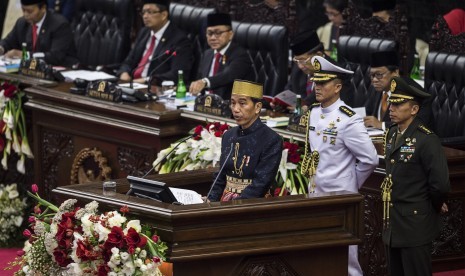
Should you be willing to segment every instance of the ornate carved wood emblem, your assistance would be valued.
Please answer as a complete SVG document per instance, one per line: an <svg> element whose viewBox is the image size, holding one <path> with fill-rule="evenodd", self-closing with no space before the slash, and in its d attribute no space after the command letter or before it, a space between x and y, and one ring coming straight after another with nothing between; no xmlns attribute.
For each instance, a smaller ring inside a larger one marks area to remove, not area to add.
<svg viewBox="0 0 465 276"><path fill-rule="evenodd" d="M78 153L74 159L73 164L71 170L71 184L80 184L97 181L102 181L109 180L111 176L112 169L107 165L107 158L103 156L102 152L96 148L84 148Z"/></svg>

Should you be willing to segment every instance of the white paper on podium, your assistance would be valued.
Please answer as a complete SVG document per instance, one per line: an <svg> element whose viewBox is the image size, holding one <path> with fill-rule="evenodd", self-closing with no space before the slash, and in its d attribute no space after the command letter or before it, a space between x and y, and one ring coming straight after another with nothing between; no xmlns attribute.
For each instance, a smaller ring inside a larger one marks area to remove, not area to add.
<svg viewBox="0 0 465 276"><path fill-rule="evenodd" d="M73 81L77 78L83 79L87 81L103 80L116 78L115 76L99 71L78 70L72 70L68 71L62 71L61 74L67 79L71 81Z"/></svg>
<svg viewBox="0 0 465 276"><path fill-rule="evenodd" d="M185 189L176 188L170 187L170 189L177 201L185 205L194 204L204 203L204 202L201 197L201 195L194 191Z"/></svg>

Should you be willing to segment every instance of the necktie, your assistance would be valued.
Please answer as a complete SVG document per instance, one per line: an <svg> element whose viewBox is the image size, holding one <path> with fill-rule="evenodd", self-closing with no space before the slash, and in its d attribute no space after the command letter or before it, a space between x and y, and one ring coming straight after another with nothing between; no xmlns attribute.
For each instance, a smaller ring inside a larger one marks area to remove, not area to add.
<svg viewBox="0 0 465 276"><path fill-rule="evenodd" d="M307 96L311 94L313 91L314 82L309 79L307 81L306 88L306 92Z"/></svg>
<svg viewBox="0 0 465 276"><path fill-rule="evenodd" d="M33 52L35 52L37 39L37 26L38 25L34 24L32 26L32 48Z"/></svg>
<svg viewBox="0 0 465 276"><path fill-rule="evenodd" d="M212 74L214 77L217 73L219 69L220 61L222 55L220 54L222 53L216 53L215 56L214 65Z"/></svg>
<svg viewBox="0 0 465 276"><path fill-rule="evenodd" d="M396 149L399 145L402 137L402 134L398 129L397 131L395 145Z"/></svg>
<svg viewBox="0 0 465 276"><path fill-rule="evenodd" d="M384 116L386 113L388 106L387 97L388 99L388 93L383 92L381 106L381 114L380 119L381 121L384 117Z"/></svg>
<svg viewBox="0 0 465 276"><path fill-rule="evenodd" d="M143 56L139 63L135 72L134 73L134 79L137 79L142 77L142 74L144 70L145 66L149 59L155 47L156 36L155 38L154 34L152 37L151 35L151 41L149 47Z"/></svg>

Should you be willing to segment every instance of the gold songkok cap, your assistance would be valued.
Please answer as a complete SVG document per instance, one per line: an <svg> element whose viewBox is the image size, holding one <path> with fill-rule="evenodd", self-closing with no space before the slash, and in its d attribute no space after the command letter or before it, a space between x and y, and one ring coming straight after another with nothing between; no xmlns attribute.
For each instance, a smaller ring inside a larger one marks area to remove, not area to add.
<svg viewBox="0 0 465 276"><path fill-rule="evenodd" d="M249 81L241 80L235 80L233 84L232 94L239 95L248 96L253 98L262 99L263 95L263 85L261 84Z"/></svg>
<svg viewBox="0 0 465 276"><path fill-rule="evenodd" d="M316 83L320 82L321 83L327 82L334 79L344 79L346 75L350 75L354 73L353 71L347 70L335 65L328 61L324 58L319 56L315 56L310 59L315 71L311 80Z"/></svg>
<svg viewBox="0 0 465 276"><path fill-rule="evenodd" d="M390 90L391 94L387 102L394 103L402 103L406 102L410 100L414 100L418 102L422 102L422 99L430 97L430 94L427 93L411 85L405 80L401 77L392 77L390 85Z"/></svg>

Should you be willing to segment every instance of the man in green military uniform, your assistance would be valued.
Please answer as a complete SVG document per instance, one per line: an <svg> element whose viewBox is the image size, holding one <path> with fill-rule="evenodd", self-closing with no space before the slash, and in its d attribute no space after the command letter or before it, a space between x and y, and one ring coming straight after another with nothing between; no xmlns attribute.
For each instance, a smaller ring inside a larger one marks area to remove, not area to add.
<svg viewBox="0 0 465 276"><path fill-rule="evenodd" d="M440 212L447 212L445 201L446 196L450 189L447 163L443 149L437 136L423 124L416 116L419 112L421 101L429 97L430 95L409 85L400 77L394 77L391 81L390 89L391 93L389 110L391 120L394 124L390 127L385 137L386 177L381 186L383 202L383 241L386 245L388 264L390 275L432 275L431 254L432 240L438 235L441 225L439 216Z"/></svg>

